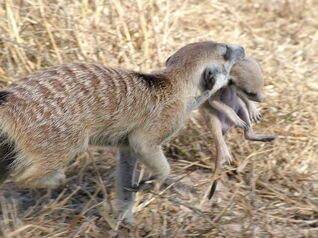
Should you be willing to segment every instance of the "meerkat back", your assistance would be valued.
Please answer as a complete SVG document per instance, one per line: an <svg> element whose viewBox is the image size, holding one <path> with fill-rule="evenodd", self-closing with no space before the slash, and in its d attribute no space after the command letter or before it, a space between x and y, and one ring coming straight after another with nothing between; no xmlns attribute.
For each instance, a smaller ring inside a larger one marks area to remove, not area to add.
<svg viewBox="0 0 318 238"><path fill-rule="evenodd" d="M48 69L38 71L10 85L0 92L0 128L2 143L1 142L2 161L4 168L13 167L20 173L16 180L20 185L37 186L50 187L62 182L61 173L55 173L77 154L87 148L89 135L98 135L106 128L111 143L116 141L134 127L136 122L142 121L143 113L139 108L138 114L134 113L136 106L135 101L144 102L140 82L129 72L121 71L105 67L97 64L83 63L76 63L52 67ZM35 176L43 171L54 180L47 178L49 184ZM2 170L4 177L6 168ZM139 93L131 92L138 89ZM134 87L129 86L134 83ZM128 96L130 100L126 100Z"/></svg>

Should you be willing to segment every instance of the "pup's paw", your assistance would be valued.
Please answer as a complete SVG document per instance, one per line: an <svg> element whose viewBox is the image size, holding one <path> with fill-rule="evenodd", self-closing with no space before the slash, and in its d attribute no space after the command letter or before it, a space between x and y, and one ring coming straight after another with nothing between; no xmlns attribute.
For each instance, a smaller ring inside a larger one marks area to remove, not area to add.
<svg viewBox="0 0 318 238"><path fill-rule="evenodd" d="M248 110L250 119L251 121L255 121L256 122L260 120L262 116L261 114L256 107L254 103L251 102L248 106Z"/></svg>
<svg viewBox="0 0 318 238"><path fill-rule="evenodd" d="M227 162L229 166L230 164L231 166L231 164L233 160L233 157L232 156L228 149L225 149L220 152L221 163L223 164Z"/></svg>
<svg viewBox="0 0 318 238"><path fill-rule="evenodd" d="M249 115L251 120L256 122L260 120L262 117L261 113L256 109L254 110L249 111Z"/></svg>
<svg viewBox="0 0 318 238"><path fill-rule="evenodd" d="M242 118L236 117L235 117L233 122L234 122L235 125L241 128L245 129L247 126L246 122L241 119Z"/></svg>

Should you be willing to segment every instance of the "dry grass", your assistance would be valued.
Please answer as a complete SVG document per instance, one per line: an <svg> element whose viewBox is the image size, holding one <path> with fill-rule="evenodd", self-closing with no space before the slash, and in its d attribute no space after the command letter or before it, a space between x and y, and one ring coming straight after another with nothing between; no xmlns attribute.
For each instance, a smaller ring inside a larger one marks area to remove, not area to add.
<svg viewBox="0 0 318 238"><path fill-rule="evenodd" d="M149 194L138 194L135 208L136 224L133 228L119 227L114 218L114 190L113 185L114 153L111 149L95 148L77 158L67 171L69 181L64 187L51 191L34 191L18 189L9 181L2 185L0 192L0 235L7 237L223 237L318 237L318 231L318 121L317 87L318 53L318 0L283 0L200 1L138 0L133 1L115 0L50 1L38 0L1 0L0 5L0 79L3 85L40 68L69 61L98 61L107 65L145 71L160 68L167 57L177 49L187 43L207 39L243 45L248 55L260 61L265 73L267 101L259 105L264 117L261 123L255 126L255 130L280 135L274 143L244 142L241 131L233 129L226 137L235 159L234 165L224 171L216 196L210 202L204 198L208 184L211 161L214 157L213 142L209 132L199 119L191 120L185 129L166 148L173 170L172 177L181 178L182 182L196 190L171 189L159 195Z"/></svg>

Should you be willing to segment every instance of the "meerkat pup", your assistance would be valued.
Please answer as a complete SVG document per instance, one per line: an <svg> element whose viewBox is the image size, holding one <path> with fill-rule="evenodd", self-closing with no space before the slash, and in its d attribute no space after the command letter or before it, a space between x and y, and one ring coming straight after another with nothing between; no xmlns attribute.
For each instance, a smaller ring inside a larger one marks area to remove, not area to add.
<svg viewBox="0 0 318 238"><path fill-rule="evenodd" d="M244 128L244 135L247 140L258 141L271 141L275 139L276 135L255 134L251 125L251 120L260 120L260 115L252 101L261 102L264 98L263 94L264 82L263 75L260 67L256 61L250 58L244 58L235 64L232 68L230 74L230 81L233 83L227 87L220 90L212 96L200 107L200 111L212 133L215 142L217 155L215 162L215 170L213 178L214 182L208 197L211 198L216 188L216 181L222 161L227 160L230 164L232 157L224 140L223 136L231 126L236 126ZM243 106L242 101L245 103L247 109Z"/></svg>
<svg viewBox="0 0 318 238"><path fill-rule="evenodd" d="M229 75L232 65L245 56L243 47L207 41L189 44L183 47L170 57L168 65L162 70L149 74L111 68L96 63L76 63L60 65L35 72L13 83L0 91L0 143L1 163L0 174L2 182L12 172L16 183L24 187L55 187L65 181L64 169L71 159L81 152L85 151L89 144L110 145L118 146L123 152L128 151L148 168L152 175L149 179L160 183L165 180L170 170L169 164L160 146L178 131L192 110L197 108L219 89L227 84ZM117 183L122 184L123 180Z"/></svg>

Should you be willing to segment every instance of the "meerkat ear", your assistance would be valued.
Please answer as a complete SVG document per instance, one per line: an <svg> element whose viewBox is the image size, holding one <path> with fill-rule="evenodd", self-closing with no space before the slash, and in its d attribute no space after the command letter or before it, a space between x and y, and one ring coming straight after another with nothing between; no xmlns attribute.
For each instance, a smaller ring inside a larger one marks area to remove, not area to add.
<svg viewBox="0 0 318 238"><path fill-rule="evenodd" d="M212 90L213 87L215 83L215 72L209 67L205 69L202 74L202 88L205 90Z"/></svg>
<svg viewBox="0 0 318 238"><path fill-rule="evenodd" d="M170 57L169 56L165 62L165 66L167 66L169 62L170 59L171 59L171 55Z"/></svg>

